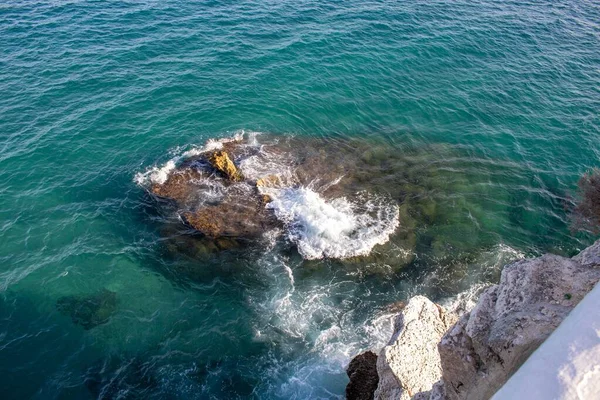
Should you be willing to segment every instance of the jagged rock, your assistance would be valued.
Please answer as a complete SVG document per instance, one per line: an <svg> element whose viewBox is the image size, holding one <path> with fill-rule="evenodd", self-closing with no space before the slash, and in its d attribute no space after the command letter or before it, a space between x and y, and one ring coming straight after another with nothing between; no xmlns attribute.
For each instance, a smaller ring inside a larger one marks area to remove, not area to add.
<svg viewBox="0 0 600 400"><path fill-rule="evenodd" d="M352 359L346 371L350 381L346 387L346 400L372 400L379 381L377 370L377 355L371 351L367 351L358 355Z"/></svg>
<svg viewBox="0 0 600 400"><path fill-rule="evenodd" d="M117 300L116 293L103 288L102 290L87 296L66 296L58 299L56 304L59 311L71 317L73 323L82 326L86 331L107 322L115 311L117 306Z"/></svg>
<svg viewBox="0 0 600 400"><path fill-rule="evenodd" d="M377 362L379 382L375 397L379 399L419 399L440 400L489 399L553 331L600 279L600 240L571 259L553 255L518 261L504 267L499 284L489 287L483 292L476 305L470 312L466 311L454 326L449 323L455 317L453 313L442 313L443 309L421 296L413 297L398 317L395 332L389 344L382 350Z"/></svg>
<svg viewBox="0 0 600 400"><path fill-rule="evenodd" d="M491 397L508 379L540 344L547 338L581 299L590 291L600 278L600 241L577 256L572 259L551 255L516 262L505 267L502 274L500 283L486 290L473 310L467 314L443 337L439 347L447 399L483 399Z"/></svg>
<svg viewBox="0 0 600 400"><path fill-rule="evenodd" d="M226 151L220 150L222 151L217 151L211 154L209 158L209 161L213 167L224 175L230 180L235 182L243 180L243 177L241 173L237 168L231 159Z"/></svg>
<svg viewBox="0 0 600 400"><path fill-rule="evenodd" d="M443 335L456 319L453 315L448 313L440 306L432 302L423 296L414 296L398 316L396 322L394 335L388 345L381 351L377 363L377 370L379 377L379 382L375 395L375 399L408 399L422 392L427 392L431 390L433 385L441 378L442 374L440 359L437 349L437 345Z"/></svg>
<svg viewBox="0 0 600 400"><path fill-rule="evenodd" d="M261 197L262 202L266 204L272 201L272 199L270 195L260 191L260 188L280 188L284 186L284 183L280 177L276 175L271 175L261 178L256 181L256 186L259 190Z"/></svg>

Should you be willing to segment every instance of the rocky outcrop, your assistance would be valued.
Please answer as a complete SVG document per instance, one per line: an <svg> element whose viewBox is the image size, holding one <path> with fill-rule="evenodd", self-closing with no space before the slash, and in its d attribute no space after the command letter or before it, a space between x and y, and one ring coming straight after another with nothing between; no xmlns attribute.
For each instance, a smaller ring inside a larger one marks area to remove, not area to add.
<svg viewBox="0 0 600 400"><path fill-rule="evenodd" d="M350 380L346 388L346 400L372 400L379 381L377 370L377 355L371 351L367 351L353 358L347 369L347 373Z"/></svg>
<svg viewBox="0 0 600 400"><path fill-rule="evenodd" d="M552 399L571 400L598 399L600 392L600 343L599 339L600 327L600 285L597 284L591 292L587 294L577 306L550 336L527 360L499 391L494 394L493 400L510 400L522 398L529 400L543 400Z"/></svg>
<svg viewBox="0 0 600 400"><path fill-rule="evenodd" d="M261 198L257 197L247 197L244 202L238 201L234 199L217 204L200 208L196 210L182 213L182 217L187 224L210 238L227 237L253 238L258 237L268 230L280 225L280 222L271 214L265 208Z"/></svg>
<svg viewBox="0 0 600 400"><path fill-rule="evenodd" d="M399 270L414 260L417 242L414 206L424 198L425 184L406 183L405 169L407 156L384 145L353 139L336 141L332 147L330 140L306 135L278 135L248 133L218 140L209 140L204 147L190 147L161 165L153 166L143 173L136 174L135 181L149 191L152 204L158 212L152 219L165 225L160 231L173 233L165 238L164 249L174 256L215 253L223 248L215 240L221 238L232 239L243 248L275 242L290 245L310 242L324 248L339 248L334 252L315 251L310 257L341 258L344 268L357 269L368 265L372 273L387 273L388 269ZM323 222L332 217L327 210L335 210L335 218L347 218L348 226L331 235ZM191 246L191 251L183 245L179 235L201 240L203 244ZM388 172L388 164L402 165L400 182ZM435 203L432 199L426 208L429 222L434 223ZM372 246L378 246L379 250L365 254ZM305 193L316 195L315 199L305 197ZM404 189L390 193L391 187ZM421 182L421 169L416 180ZM367 156L368 162L363 162L363 155ZM349 244L346 237L353 239Z"/></svg>
<svg viewBox="0 0 600 400"><path fill-rule="evenodd" d="M522 260L506 266L502 273L500 283L485 290L474 308L452 325L452 315L439 306L420 296L412 298L398 317L395 333L390 342L381 352L377 364L379 383L375 396L379 399L489 399L558 326L569 313L600 279L600 241L571 259L553 255L547 255L533 259Z"/></svg>
<svg viewBox="0 0 600 400"><path fill-rule="evenodd" d="M377 370L379 377L379 384L375 393L375 399L409 399L422 393L431 390L432 386L441 378L442 372L440 358L437 348L439 341L451 325L456 321L456 317L425 297L421 296L412 297L409 302L398 316L395 323L395 333L388 345L381 351L377 364Z"/></svg>
<svg viewBox="0 0 600 400"><path fill-rule="evenodd" d="M473 310L467 314L443 337L439 347L447 399L485 399L491 397L508 379L542 342L554 331L567 315L594 286L600 279L600 264L596 262L582 262L597 259L600 252L600 242L571 259L549 254L539 258L519 261L505 267L499 284L486 290Z"/></svg>
<svg viewBox="0 0 600 400"><path fill-rule="evenodd" d="M161 198L171 200L178 206L181 219L190 227L209 238L256 238L266 231L280 225L276 218L264 208L264 203L270 200L259 193L247 191L250 187L230 157L230 153L234 154L237 149L234 142L226 143L227 151L220 150L194 157L175 169L164 182L154 184L149 188L153 194ZM203 201L202 197L209 198L203 190L213 184L220 188L216 191L225 193L216 201ZM268 176L256 181L256 187L271 187L276 184L277 176Z"/></svg>
<svg viewBox="0 0 600 400"><path fill-rule="evenodd" d="M237 168L231 159L226 151L216 151L210 155L209 160L210 164L218 171L221 173L228 179L235 182L243 180L243 177L241 173Z"/></svg>

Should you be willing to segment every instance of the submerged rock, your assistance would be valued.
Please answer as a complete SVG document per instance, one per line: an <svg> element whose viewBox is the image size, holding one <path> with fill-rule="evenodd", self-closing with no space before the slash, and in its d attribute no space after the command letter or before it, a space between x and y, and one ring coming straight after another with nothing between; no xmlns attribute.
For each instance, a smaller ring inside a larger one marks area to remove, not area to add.
<svg viewBox="0 0 600 400"><path fill-rule="evenodd" d="M184 212L182 216L185 222L198 231L211 238L226 237L233 237L254 238L258 237L270 229L279 226L277 219L265 209L262 199L256 196L247 197L242 201L234 196L230 196L220 203L216 205L206 206L193 211Z"/></svg>
<svg viewBox="0 0 600 400"><path fill-rule="evenodd" d="M185 224L206 237L214 239L223 237L254 240L267 232L280 232L281 237L296 245L304 258L347 258L355 256L366 256L375 245L385 243L398 225L397 203L388 195L368 192L368 187L354 179L353 172L359 152L351 146L329 150L319 138L267 137L259 146L255 139L212 142L205 151L190 151L159 168L154 168L145 182L151 193L161 198L172 200L169 207L175 206L177 215ZM375 262L363 257L359 263ZM301 251L309 246L311 251Z"/></svg>
<svg viewBox="0 0 600 400"><path fill-rule="evenodd" d="M71 317L73 323L82 326L86 331L97 326L108 322L110 318L117 308L117 298L116 293L105 289L103 289L93 294L81 296L66 296L59 299L56 304L58 310L62 313Z"/></svg>
<svg viewBox="0 0 600 400"><path fill-rule="evenodd" d="M166 181L161 184L156 183L151 186L150 191L157 196L183 203L188 201L193 197L196 186L196 182L203 177L202 173L196 169L187 167L170 174Z"/></svg>
<svg viewBox="0 0 600 400"><path fill-rule="evenodd" d="M346 137L325 138L300 135L243 134L231 139L211 140L202 148L195 148L174 156L162 166L152 167L136 176L136 181L158 197L174 201L158 202L168 223L178 218L199 232L215 237L232 235L241 239L256 239L257 227L264 226L268 232L281 228L276 240L296 247L305 259L307 252L301 253L302 246L307 243L316 248L310 257L344 259L348 268L385 270L395 272L418 260L417 253L436 253L431 258L452 265L462 253L491 243L494 239L480 232L495 231L478 225L487 223L484 212L467 203L456 205L455 193L476 193L481 185L468 186L469 179L453 172L455 168L438 166L438 160L462 160L452 148L441 146L398 146L372 138ZM460 223L465 225L464 235L455 235L455 228ZM255 204L267 209L266 213L247 210ZM319 247L328 248L337 247L336 251L321 251ZM363 242L365 246L356 246L357 241ZM440 258L444 256L449 253L455 256ZM308 191L317 196L307 196Z"/></svg>
<svg viewBox="0 0 600 400"><path fill-rule="evenodd" d="M367 351L358 355L352 359L346 371L350 381L346 388L346 400L372 400L379 381L377 370L377 355L371 351Z"/></svg>

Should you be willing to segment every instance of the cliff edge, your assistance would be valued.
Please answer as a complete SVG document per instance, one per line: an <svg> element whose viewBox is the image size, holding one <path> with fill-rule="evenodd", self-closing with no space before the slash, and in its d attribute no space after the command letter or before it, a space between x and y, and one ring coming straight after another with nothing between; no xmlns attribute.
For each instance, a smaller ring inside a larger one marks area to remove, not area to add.
<svg viewBox="0 0 600 400"><path fill-rule="evenodd" d="M538 258L521 260L505 266L499 283L486 289L473 309L459 317L453 312L445 309L422 296L413 297L397 318L394 333L389 343L381 351L377 360L378 385L372 397L376 399L434 399L438 400L489 399L564 320L569 313L600 280L600 240L573 258L567 258L549 254Z"/></svg>

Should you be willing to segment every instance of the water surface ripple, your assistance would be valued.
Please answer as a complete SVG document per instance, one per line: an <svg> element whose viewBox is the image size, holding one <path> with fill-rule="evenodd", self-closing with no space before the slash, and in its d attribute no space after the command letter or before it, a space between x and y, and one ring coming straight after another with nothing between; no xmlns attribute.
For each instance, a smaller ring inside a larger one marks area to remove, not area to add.
<svg viewBox="0 0 600 400"><path fill-rule="evenodd" d="M347 380L343 367L354 353L386 342L390 329L390 304L420 293L439 300L484 283L497 281L502 264L517 257L550 251L571 255L593 239L568 232L566 207L579 174L598 164L600 153L600 9L597 1L337 1L321 2L295 1L8 1L0 5L0 314L0 381L5 399L342 398ZM292 247L266 238L257 249L212 253L176 232L134 177L210 139L228 137L242 129L298 138L317 138L333 149L351 140L369 144L359 160L377 173L376 184L399 204L400 226L387 245L374 248L371 258L358 260L306 260Z"/></svg>

